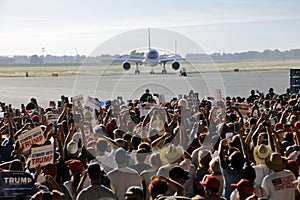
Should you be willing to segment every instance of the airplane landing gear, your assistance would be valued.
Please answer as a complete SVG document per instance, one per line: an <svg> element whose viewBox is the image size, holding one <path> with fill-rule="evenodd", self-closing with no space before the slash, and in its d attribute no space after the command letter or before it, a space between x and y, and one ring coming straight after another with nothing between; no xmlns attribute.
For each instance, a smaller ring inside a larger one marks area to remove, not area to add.
<svg viewBox="0 0 300 200"><path fill-rule="evenodd" d="M154 70L152 69L150 72L150 74L155 74Z"/></svg>
<svg viewBox="0 0 300 200"><path fill-rule="evenodd" d="M163 62L163 67L162 74L167 74L167 70L165 68L165 64L167 63Z"/></svg>
<svg viewBox="0 0 300 200"><path fill-rule="evenodd" d="M136 67L135 74L140 74L140 72L138 68L138 64L140 63L136 63Z"/></svg>

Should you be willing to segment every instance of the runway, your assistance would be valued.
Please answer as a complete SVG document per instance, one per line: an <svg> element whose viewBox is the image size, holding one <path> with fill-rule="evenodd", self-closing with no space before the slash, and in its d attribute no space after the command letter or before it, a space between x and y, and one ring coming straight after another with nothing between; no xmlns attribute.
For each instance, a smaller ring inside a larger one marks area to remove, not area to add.
<svg viewBox="0 0 300 200"><path fill-rule="evenodd" d="M0 88L1 96L0 101L13 104L14 107L19 107L21 103L27 103L31 97L35 97L42 106L47 106L50 100L59 101L61 94L70 97L76 95L83 94L85 98L88 96L97 97L102 100L112 99L122 95L124 99L135 98L139 98L146 87L149 88L151 93L165 94L167 100L175 95L188 93L192 89L199 93L199 97L210 96L215 94L216 89L221 89L223 97L228 96L248 96L251 89L257 89L266 93L270 87L274 88L276 93L284 93L285 89L289 87L289 70L284 71L268 72L262 71L251 72L247 71L233 72L211 73L189 74L188 77L181 77L174 73L165 75L159 74L150 75L148 74L133 75L132 73L119 75L109 75L101 76L95 75L67 77L34 77L0 78Z"/></svg>

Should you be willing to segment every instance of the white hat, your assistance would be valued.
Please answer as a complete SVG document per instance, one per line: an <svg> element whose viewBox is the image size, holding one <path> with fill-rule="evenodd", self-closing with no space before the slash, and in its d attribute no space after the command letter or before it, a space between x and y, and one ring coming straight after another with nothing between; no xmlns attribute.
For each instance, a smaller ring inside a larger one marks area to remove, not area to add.
<svg viewBox="0 0 300 200"><path fill-rule="evenodd" d="M81 132L77 132L73 134L72 139L73 140L78 143L80 139L81 140L82 140L82 136Z"/></svg>
<svg viewBox="0 0 300 200"><path fill-rule="evenodd" d="M67 144L67 149L68 153L73 154L77 153L78 149L78 145L76 141L73 140L71 141Z"/></svg>
<svg viewBox="0 0 300 200"><path fill-rule="evenodd" d="M180 99L178 102L178 106L181 106L186 109L189 107L188 104L187 100L185 99Z"/></svg>
<svg viewBox="0 0 300 200"><path fill-rule="evenodd" d="M162 149L160 153L160 157L163 163L170 164L175 162L180 158L181 158L184 153L184 151L182 147L176 147L176 146L172 144L169 144L162 148Z"/></svg>

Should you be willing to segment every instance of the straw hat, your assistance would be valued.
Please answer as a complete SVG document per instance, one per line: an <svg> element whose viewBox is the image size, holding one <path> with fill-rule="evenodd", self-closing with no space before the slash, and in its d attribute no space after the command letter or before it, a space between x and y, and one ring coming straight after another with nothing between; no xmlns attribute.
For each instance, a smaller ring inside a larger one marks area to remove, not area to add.
<svg viewBox="0 0 300 200"><path fill-rule="evenodd" d="M272 151L270 147L271 146L264 145L266 144L262 144L258 146L255 146L253 153L254 159L257 164L263 164L265 160L265 158L271 155Z"/></svg>
<svg viewBox="0 0 300 200"><path fill-rule="evenodd" d="M163 148L162 149L160 153L160 157L163 163L169 164L173 163L179 159L180 158L181 158L184 153L184 151L182 147L176 147L176 146L172 144L169 144Z"/></svg>
<svg viewBox="0 0 300 200"><path fill-rule="evenodd" d="M281 171L285 168L287 164L287 160L279 154L277 153L272 153L270 157L265 158L265 162L268 168L269 168L274 171Z"/></svg>

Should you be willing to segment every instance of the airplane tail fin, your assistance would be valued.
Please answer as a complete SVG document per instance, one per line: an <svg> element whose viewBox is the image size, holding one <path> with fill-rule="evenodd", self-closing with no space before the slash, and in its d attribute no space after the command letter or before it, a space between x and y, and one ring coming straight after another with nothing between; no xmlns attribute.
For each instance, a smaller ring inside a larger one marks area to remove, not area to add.
<svg viewBox="0 0 300 200"><path fill-rule="evenodd" d="M150 38L150 28L148 28L148 47L150 51L151 47L151 44L150 41L151 43Z"/></svg>

